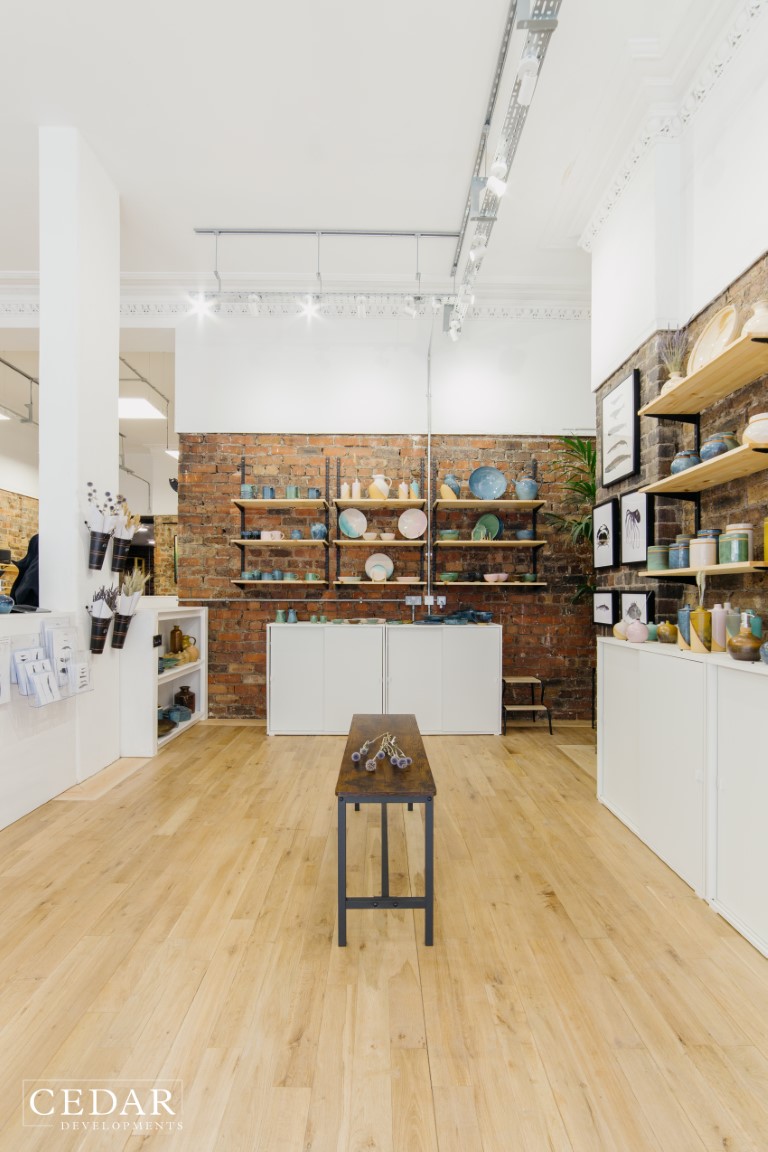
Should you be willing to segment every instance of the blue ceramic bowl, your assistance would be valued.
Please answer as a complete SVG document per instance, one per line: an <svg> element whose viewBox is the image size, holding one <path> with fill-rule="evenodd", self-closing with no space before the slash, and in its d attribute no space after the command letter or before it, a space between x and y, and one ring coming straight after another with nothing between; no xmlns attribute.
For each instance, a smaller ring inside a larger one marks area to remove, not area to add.
<svg viewBox="0 0 768 1152"><path fill-rule="evenodd" d="M517 539L522 540L533 540L535 536L533 529L518 529L515 534Z"/></svg>
<svg viewBox="0 0 768 1152"><path fill-rule="evenodd" d="M474 470L471 474L468 482L470 491L476 499L489 500L501 499L507 488L507 482L504 476L498 469L488 466L484 466Z"/></svg>

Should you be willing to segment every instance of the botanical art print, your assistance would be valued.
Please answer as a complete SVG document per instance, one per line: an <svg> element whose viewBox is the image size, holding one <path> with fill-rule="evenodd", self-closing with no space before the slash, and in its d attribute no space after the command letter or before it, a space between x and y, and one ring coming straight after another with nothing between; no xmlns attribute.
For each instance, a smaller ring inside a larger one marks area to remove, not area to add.
<svg viewBox="0 0 768 1152"><path fill-rule="evenodd" d="M602 399L602 435L601 439L602 461L602 486L608 486L639 471L639 420L638 416L639 396L639 371L634 369L631 374L618 384Z"/></svg>
<svg viewBox="0 0 768 1152"><path fill-rule="evenodd" d="M643 590L621 593L621 619L626 623L637 621L647 624L653 615L654 593Z"/></svg>
<svg viewBox="0 0 768 1152"><path fill-rule="evenodd" d="M620 504L621 534L621 564L646 563L648 546L652 537L653 519L653 499L645 493L638 491L621 495Z"/></svg>
<svg viewBox="0 0 768 1152"><path fill-rule="evenodd" d="M617 609L617 594L613 591L597 591L593 593L593 622L596 624L613 625L617 620L616 607Z"/></svg>
<svg viewBox="0 0 768 1152"><path fill-rule="evenodd" d="M616 564L618 553L618 529L617 518L618 500L612 499L603 504L596 506L593 510L593 562L595 568L608 568Z"/></svg>

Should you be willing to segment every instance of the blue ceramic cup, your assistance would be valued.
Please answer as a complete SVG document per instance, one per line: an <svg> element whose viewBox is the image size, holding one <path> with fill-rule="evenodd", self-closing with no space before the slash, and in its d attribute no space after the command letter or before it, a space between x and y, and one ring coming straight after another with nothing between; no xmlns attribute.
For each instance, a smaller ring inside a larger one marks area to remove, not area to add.
<svg viewBox="0 0 768 1152"><path fill-rule="evenodd" d="M254 485L245 483L240 484L240 499L252 499L254 496Z"/></svg>
<svg viewBox="0 0 768 1152"><path fill-rule="evenodd" d="M277 569L272 571L271 575L271 579L277 581L281 581L283 578L283 574L282 570Z"/></svg>
<svg viewBox="0 0 768 1152"><path fill-rule="evenodd" d="M262 488L262 499L275 499L275 490L274 486L264 485Z"/></svg>
<svg viewBox="0 0 768 1152"><path fill-rule="evenodd" d="M290 532L291 539L297 540L302 539L302 533L300 529L294 528Z"/></svg>
<svg viewBox="0 0 768 1152"><path fill-rule="evenodd" d="M308 499L321 499L321 492L320 488L314 487L310 487L308 490Z"/></svg>
<svg viewBox="0 0 768 1152"><path fill-rule="evenodd" d="M290 485L286 487L286 498L291 499L300 499L300 490L298 486L294 485Z"/></svg>

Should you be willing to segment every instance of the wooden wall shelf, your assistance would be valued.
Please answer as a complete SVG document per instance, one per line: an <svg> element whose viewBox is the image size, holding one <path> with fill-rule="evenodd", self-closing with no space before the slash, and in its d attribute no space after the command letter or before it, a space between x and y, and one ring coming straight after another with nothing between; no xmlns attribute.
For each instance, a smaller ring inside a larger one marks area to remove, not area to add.
<svg viewBox="0 0 768 1152"><path fill-rule="evenodd" d="M660 495L700 492L719 485L757 473L768 468L768 451L757 450L745 445L735 449L676 474L667 476L644 487L640 491Z"/></svg>
<svg viewBox="0 0 768 1152"><path fill-rule="evenodd" d="M280 498L268 499L239 499L232 499L232 503L242 509L250 509L257 508L266 510L273 509L279 509L283 510L293 508L305 509L316 508L324 509L329 506L324 499L299 498L295 499Z"/></svg>
<svg viewBox="0 0 768 1152"><path fill-rule="evenodd" d="M719 355L696 372L686 377L670 391L658 397L640 409L640 415L657 417L695 414L768 372L768 338L748 335L738 338Z"/></svg>
<svg viewBox="0 0 768 1152"><path fill-rule="evenodd" d="M544 500L521 500L513 499L485 500L465 499L447 500L442 499L434 501L433 508L441 511L483 509L487 510L498 509L510 512L529 512L537 510L544 505Z"/></svg>
<svg viewBox="0 0 768 1152"><path fill-rule="evenodd" d="M642 570L638 572L638 576L653 578L678 578L694 576L700 571L709 576L724 576L743 573L761 572L768 569L768 562L753 561L749 562L739 562L708 565L699 569L690 567L675 569L649 570Z"/></svg>

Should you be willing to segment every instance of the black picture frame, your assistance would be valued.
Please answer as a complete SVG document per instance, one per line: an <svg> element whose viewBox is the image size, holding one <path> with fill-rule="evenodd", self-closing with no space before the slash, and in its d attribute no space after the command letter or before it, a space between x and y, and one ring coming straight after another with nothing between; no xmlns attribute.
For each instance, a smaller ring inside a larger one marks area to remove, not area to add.
<svg viewBox="0 0 768 1152"><path fill-rule="evenodd" d="M620 495L620 531L621 543L620 556L622 565L646 564L649 545L653 539L655 505L653 496L639 490L631 491Z"/></svg>
<svg viewBox="0 0 768 1152"><path fill-rule="evenodd" d="M602 487L608 487L639 472L639 386L640 374L638 369L633 369L630 374L617 384L601 400L601 443Z"/></svg>
<svg viewBox="0 0 768 1152"><path fill-rule="evenodd" d="M620 595L620 619L626 623L639 619L644 625L653 620L655 607L655 591L638 588L639 589L621 590Z"/></svg>
<svg viewBox="0 0 768 1152"><path fill-rule="evenodd" d="M618 621L618 596L615 590L596 590L593 594L593 624L612 626Z"/></svg>
<svg viewBox="0 0 768 1152"><path fill-rule="evenodd" d="M619 521L618 517L619 503L618 498L612 498L594 507L592 513L593 541L593 565L595 569L609 568L615 566L618 561L619 551Z"/></svg>

